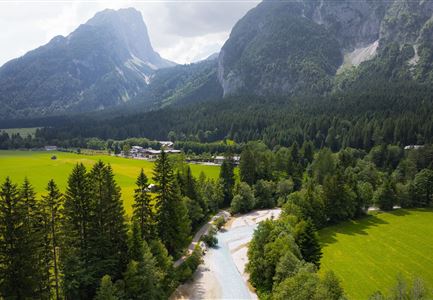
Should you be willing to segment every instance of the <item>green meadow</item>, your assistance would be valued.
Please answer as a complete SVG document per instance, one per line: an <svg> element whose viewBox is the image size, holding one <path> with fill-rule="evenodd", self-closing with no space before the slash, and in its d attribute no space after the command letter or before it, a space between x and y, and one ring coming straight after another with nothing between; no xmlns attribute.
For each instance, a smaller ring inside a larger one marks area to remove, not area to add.
<svg viewBox="0 0 433 300"><path fill-rule="evenodd" d="M416 277L423 279L428 291L433 291L433 210L410 210L400 209L389 213L376 213L357 221L346 222L337 226L330 227L320 231L320 238L323 249L323 257L321 263L321 272L332 269L340 279L349 299L367 299L373 292L380 290L386 294L396 283L396 278L400 275L409 282Z"/></svg>
<svg viewBox="0 0 433 300"><path fill-rule="evenodd" d="M0 183L8 176L16 183L21 183L27 176L38 194L43 193L48 181L53 178L63 192L65 189L68 177L75 164L82 163L89 169L96 161L101 160L112 165L115 174L115 178L122 190L122 195L126 212L130 215L136 178L142 167L150 182L152 181L153 167L154 163L149 161L129 159L99 154L99 155L78 154L61 152L33 151L0 151ZM219 174L219 167L192 164L190 165L194 176L198 177L202 171L209 178L217 178ZM55 160L50 159L54 154L58 158Z"/></svg>
<svg viewBox="0 0 433 300"><path fill-rule="evenodd" d="M19 133L23 138L28 136L29 135L34 136L36 132L36 130L40 127L34 127L32 128L18 128L4 129L0 129L0 131L4 131L10 135Z"/></svg>

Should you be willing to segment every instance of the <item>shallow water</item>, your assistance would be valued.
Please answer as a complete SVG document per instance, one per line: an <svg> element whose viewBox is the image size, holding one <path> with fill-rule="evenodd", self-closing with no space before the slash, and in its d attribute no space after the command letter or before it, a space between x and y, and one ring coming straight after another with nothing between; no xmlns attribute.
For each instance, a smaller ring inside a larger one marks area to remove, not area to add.
<svg viewBox="0 0 433 300"><path fill-rule="evenodd" d="M211 270L220 287L220 297L224 299L255 299L254 294L250 292L245 281L245 280L237 268L232 256L231 251L250 241L257 225L245 225L245 226L234 228L217 234L218 244L218 248L209 250L205 258L206 262Z"/></svg>
<svg viewBox="0 0 433 300"><path fill-rule="evenodd" d="M172 296L171 299L257 299L257 295L248 288L248 277L244 271L247 260L247 247L259 222L271 218L278 218L281 211L280 209L273 209L269 210L254 211L244 215L235 217L229 225L227 230L218 232L216 236L218 240L218 247L214 249L209 249L204 257L204 263L200 265L194 276L193 281L180 286Z"/></svg>

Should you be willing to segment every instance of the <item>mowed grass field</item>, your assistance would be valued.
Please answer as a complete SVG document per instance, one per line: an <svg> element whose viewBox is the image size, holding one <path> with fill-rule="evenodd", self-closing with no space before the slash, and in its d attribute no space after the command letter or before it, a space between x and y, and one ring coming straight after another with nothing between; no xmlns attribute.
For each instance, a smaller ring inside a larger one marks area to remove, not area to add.
<svg viewBox="0 0 433 300"><path fill-rule="evenodd" d="M0 129L0 131L4 131L10 135L19 133L23 138L27 137L29 135L34 136L36 132L36 130L40 127L34 127L32 128L18 128L4 129Z"/></svg>
<svg viewBox="0 0 433 300"><path fill-rule="evenodd" d="M120 158L106 155L86 155L61 152L51 152L43 151L39 152L31 151L0 151L0 183L8 176L17 184L21 184L24 178L27 176L38 194L44 193L47 184L50 179L54 179L63 193L67 183L67 179L74 165L78 163L83 163L89 170L98 159L111 164L115 174L115 178L122 191L122 196L127 214L131 214L131 207L133 200L133 193L135 186L135 181L142 167L149 179L152 183L153 169L154 163L149 161ZM219 167L192 164L190 165L194 176L198 177L202 170L208 178L217 178L219 174ZM52 155L56 155L57 159L51 160Z"/></svg>
<svg viewBox="0 0 433 300"><path fill-rule="evenodd" d="M323 253L321 264L321 272L332 269L340 279L349 299L367 299L374 292L378 290L388 294L390 289L395 286L397 276L401 274L407 281L411 281L416 277L423 279L430 294L433 289L433 210L408 210L401 209L388 213L377 213L364 218L358 221L347 222L340 225L327 228L319 232Z"/></svg>

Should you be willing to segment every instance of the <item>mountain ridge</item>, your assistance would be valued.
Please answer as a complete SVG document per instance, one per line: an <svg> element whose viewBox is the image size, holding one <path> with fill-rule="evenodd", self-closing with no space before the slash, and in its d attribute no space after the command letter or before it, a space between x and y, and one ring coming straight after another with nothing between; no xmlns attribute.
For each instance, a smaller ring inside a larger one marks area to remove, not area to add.
<svg viewBox="0 0 433 300"><path fill-rule="evenodd" d="M92 19L81 25L66 37L60 36L55 37L47 44L29 52L23 56L8 62L0 68L0 102L5 107L0 112L0 117L16 116L21 117L32 115L47 115L66 112L74 112L98 110L125 102L133 98L147 85L149 78L155 70L176 65L171 62L162 58L153 49L147 33L147 29L140 12L130 8L116 11L112 10L105 10L96 14Z"/></svg>

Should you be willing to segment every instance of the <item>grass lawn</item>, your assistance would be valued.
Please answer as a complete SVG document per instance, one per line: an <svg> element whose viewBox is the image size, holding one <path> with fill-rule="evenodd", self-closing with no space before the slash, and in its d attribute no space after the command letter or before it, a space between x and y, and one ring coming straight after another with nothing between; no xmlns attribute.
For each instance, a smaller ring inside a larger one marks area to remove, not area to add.
<svg viewBox="0 0 433 300"><path fill-rule="evenodd" d="M374 291L380 290L386 294L396 283L396 279L399 274L411 282L415 276L423 279L429 292L433 289L433 210L407 210L401 209L388 213L377 213L357 221L348 222L321 230L319 234L323 249L323 257L321 263L321 272L332 269L340 279L349 299L367 299Z"/></svg>
<svg viewBox="0 0 433 300"><path fill-rule="evenodd" d="M40 127L35 127L33 128L18 128L4 129L0 129L0 131L4 131L10 135L19 133L23 138L27 137L29 135L34 136L36 132L36 130Z"/></svg>
<svg viewBox="0 0 433 300"><path fill-rule="evenodd" d="M23 178L27 176L38 194L43 193L47 184L50 179L54 179L59 186L62 192L65 190L67 179L72 169L76 163L81 162L89 168L100 159L106 163L110 163L114 171L116 180L122 190L122 195L126 212L131 214L131 206L133 199L133 191L135 187L135 181L142 167L151 182L154 163L149 161L128 159L108 156L109 155L81 155L70 153L56 152L9 151L0 151L0 183L8 176L16 183L22 184ZM210 178L217 178L219 174L219 167L191 164L191 168L194 176L198 177L202 171ZM53 155L57 156L57 160L50 160Z"/></svg>

